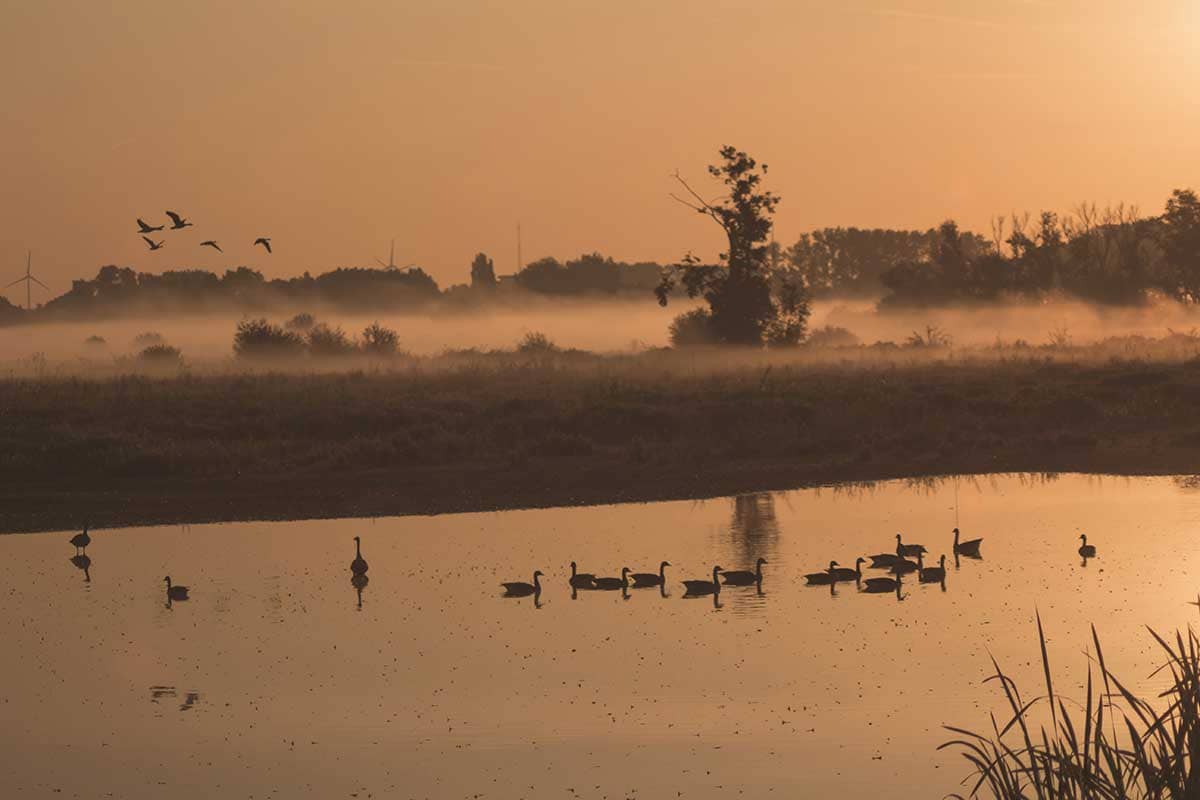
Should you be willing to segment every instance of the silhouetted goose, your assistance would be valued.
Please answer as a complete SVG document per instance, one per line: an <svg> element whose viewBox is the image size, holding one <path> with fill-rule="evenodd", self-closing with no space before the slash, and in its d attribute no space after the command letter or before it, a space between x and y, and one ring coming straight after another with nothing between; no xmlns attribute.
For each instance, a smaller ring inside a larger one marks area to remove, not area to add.
<svg viewBox="0 0 1200 800"><path fill-rule="evenodd" d="M906 545L902 543L902 535L897 532L896 537L897 544L896 555L903 557L907 557L916 556L928 552L922 545L916 544Z"/></svg>
<svg viewBox="0 0 1200 800"><path fill-rule="evenodd" d="M757 583L761 583L763 577L762 572L762 566L769 562L764 558L759 558L756 563L756 569L753 571L728 571L722 573L721 578L726 585L735 585L739 586L752 585Z"/></svg>
<svg viewBox="0 0 1200 800"><path fill-rule="evenodd" d="M361 554L361 548L360 537L355 536L354 540L356 547L356 555L350 566L352 573L357 574L365 574L368 570L369 566Z"/></svg>
<svg viewBox="0 0 1200 800"><path fill-rule="evenodd" d="M168 600L175 601L183 601L188 599L189 588L181 585L173 585L170 576L166 576L164 580L166 584L166 589Z"/></svg>
<svg viewBox="0 0 1200 800"><path fill-rule="evenodd" d="M634 573L630 575L634 588L641 588L657 586L665 587L665 568L671 564L665 560L660 563L660 569L659 573Z"/></svg>
<svg viewBox="0 0 1200 800"><path fill-rule="evenodd" d="M155 242L146 236L142 236L143 240L147 243L150 251L155 251L164 247L165 241L161 242Z"/></svg>
<svg viewBox="0 0 1200 800"><path fill-rule="evenodd" d="M136 220L138 225L140 234L144 234L163 230L165 226L150 226L140 218Z"/></svg>
<svg viewBox="0 0 1200 800"><path fill-rule="evenodd" d="M720 592L720 584L717 576L722 572L721 566L714 566L711 581L703 580L687 580L682 582L685 587L685 593L689 595L699 595L716 594Z"/></svg>
<svg viewBox="0 0 1200 800"><path fill-rule="evenodd" d="M869 593L885 593L899 590L901 583L900 576L893 578L870 578L863 582L862 587L863 591Z"/></svg>
<svg viewBox="0 0 1200 800"><path fill-rule="evenodd" d="M539 579L543 574L540 570L533 573L533 583L517 582L506 582L501 584L505 591L505 596L512 597L522 597L540 594L541 588Z"/></svg>
<svg viewBox="0 0 1200 800"><path fill-rule="evenodd" d="M1080 538L1083 543L1077 552L1084 558L1096 557L1096 547L1087 543L1087 538L1085 534L1081 534Z"/></svg>
<svg viewBox="0 0 1200 800"><path fill-rule="evenodd" d="M273 252L270 243L271 239L267 237L259 237L254 241L254 246L261 245L264 247L269 254Z"/></svg>
<svg viewBox="0 0 1200 800"><path fill-rule="evenodd" d="M212 248L221 253L223 253L222 249L216 241L212 240L207 240L200 243L200 246L207 246Z"/></svg>
<svg viewBox="0 0 1200 800"><path fill-rule="evenodd" d="M946 575L945 564L946 558L944 554L940 557L939 566L935 567L924 567L922 557L918 555L919 579L921 583L940 583L944 580Z"/></svg>
<svg viewBox="0 0 1200 800"><path fill-rule="evenodd" d="M871 568L882 568L889 569L895 566L895 564L903 560L901 556L899 556L894 553L885 553L870 556L871 564Z"/></svg>
<svg viewBox="0 0 1200 800"><path fill-rule="evenodd" d="M953 548L955 553L971 556L978 556L983 538L963 541L960 542L960 533L957 527L953 529L954 537L954 543Z"/></svg>
<svg viewBox="0 0 1200 800"><path fill-rule="evenodd" d="M90 572L89 572L92 561L86 554L77 554L70 559L71 563L77 568L83 571L85 575L85 582L90 582Z"/></svg>
<svg viewBox="0 0 1200 800"><path fill-rule="evenodd" d="M573 588L594 588L595 575L587 573L578 573L576 562L572 561L570 565L571 567L571 576L569 580L569 585Z"/></svg>
<svg viewBox="0 0 1200 800"><path fill-rule="evenodd" d="M357 593L357 607L360 611L362 607L362 595L364 588L369 584L369 577L365 574L360 573L352 575L351 582Z"/></svg>
<svg viewBox="0 0 1200 800"><path fill-rule="evenodd" d="M891 568L891 572L898 575L902 575L916 572L919 568L918 563L905 559L899 559ZM917 557L920 558L920 553Z"/></svg>
<svg viewBox="0 0 1200 800"><path fill-rule="evenodd" d="M601 590L615 590L624 588L628 586L628 575L631 570L627 567L622 568L621 578L607 577L594 578L594 582L595 588Z"/></svg>
<svg viewBox="0 0 1200 800"><path fill-rule="evenodd" d="M192 226L191 222L172 211L166 211L167 216L172 220L171 230L177 230Z"/></svg>
<svg viewBox="0 0 1200 800"><path fill-rule="evenodd" d="M831 569L830 573L835 581L856 581L861 580L862 576L861 565L866 562L866 559L859 557L855 563L855 569L840 567L836 569Z"/></svg>
<svg viewBox="0 0 1200 800"><path fill-rule="evenodd" d="M81 550L85 550L92 540L88 532L88 528L86 525L82 532L72 537L69 541L76 549L77 554Z"/></svg>
<svg viewBox="0 0 1200 800"><path fill-rule="evenodd" d="M828 585L835 582L834 571L838 565L836 561L831 561L827 570L822 572L807 574L803 577L809 585Z"/></svg>

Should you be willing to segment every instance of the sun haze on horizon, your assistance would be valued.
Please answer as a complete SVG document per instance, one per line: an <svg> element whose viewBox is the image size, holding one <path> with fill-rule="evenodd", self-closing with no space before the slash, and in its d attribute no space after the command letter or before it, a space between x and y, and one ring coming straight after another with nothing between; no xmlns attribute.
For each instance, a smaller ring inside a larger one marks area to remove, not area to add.
<svg viewBox="0 0 1200 800"><path fill-rule="evenodd" d="M0 9L1 163L0 279L23 272L25 249L34 249L35 272L57 295L109 262L154 272L191 267L219 271L245 263L272 277L373 263L396 237L396 263L421 265L444 286L466 280L472 254L488 251L502 274L515 271L515 225L522 222L525 260L597 250L620 259L671 261L689 249L708 257L720 250L719 231L668 200L675 168L700 184L720 144L734 144L770 165L770 188L782 196L776 236L787 245L802 231L828 225L929 228L948 216L984 232L990 215L1017 210L1065 210L1082 201L1130 203L1155 214L1173 188L1200 184L1195 148L1200 119L1191 91L1200 77L1200 12L1187 0L1040 2L1036 0L859 0L855 2L765 2L748 9L727 1L442 3L225 2L181 5L148 0L51 0ZM166 247L152 254L137 232L136 217L161 225L167 208L184 214L196 227L161 235ZM274 255L251 245L260 236L272 237ZM198 244L218 239L225 253ZM23 302L22 286L5 293Z"/></svg>

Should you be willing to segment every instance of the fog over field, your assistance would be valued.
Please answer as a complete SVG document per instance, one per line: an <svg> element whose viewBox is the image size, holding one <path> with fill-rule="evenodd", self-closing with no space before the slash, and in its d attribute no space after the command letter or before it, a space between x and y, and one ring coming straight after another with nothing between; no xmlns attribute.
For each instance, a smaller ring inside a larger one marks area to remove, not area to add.
<svg viewBox="0 0 1200 800"><path fill-rule="evenodd" d="M878 311L872 300L836 300L815 302L809 329L835 325L851 331L866 346L880 341L901 343L914 332L934 325L951 338L955 346L974 347L1023 341L1029 344L1087 344L1111 337L1137 336L1162 337L1172 331L1186 333L1200 326L1200 311L1167 300L1136 307L1113 307L1066 301L960 309L939 308ZM568 302L524 309L425 314L357 315L311 309L318 321L343 328L352 338L374 321L398 331L401 349L416 355L435 355L455 349L511 349L526 333L541 332L558 346L602 353L631 352L668 345L668 324L694 304L675 302L665 309L651 302ZM282 324L293 311L272 313L178 314L167 316L26 325L0 328L0 362L14 362L42 356L60 366L84 360L94 363L136 354L144 345L134 341L141 333L157 332L165 342L181 349L186 362L211 363L231 359L233 333L239 320L263 316ZM86 342L93 335L104 339L104 344Z"/></svg>

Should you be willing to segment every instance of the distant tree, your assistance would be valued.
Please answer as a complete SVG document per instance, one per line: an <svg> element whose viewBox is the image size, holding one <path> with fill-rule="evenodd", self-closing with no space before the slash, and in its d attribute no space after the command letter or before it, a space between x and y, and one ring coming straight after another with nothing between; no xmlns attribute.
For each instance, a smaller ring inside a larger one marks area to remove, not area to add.
<svg viewBox="0 0 1200 800"><path fill-rule="evenodd" d="M290 330L299 331L309 331L316 323L316 318L310 313L306 312L302 312L295 315L285 322L285 327Z"/></svg>
<svg viewBox="0 0 1200 800"><path fill-rule="evenodd" d="M554 353L559 351L558 346L554 344L552 340L543 333L539 332L529 332L522 338L518 344L517 349L519 353L530 355L542 355Z"/></svg>
<svg viewBox="0 0 1200 800"><path fill-rule="evenodd" d="M493 260L484 253L480 252L475 257L471 266L471 288L476 289L494 289L497 284Z"/></svg>
<svg viewBox="0 0 1200 800"><path fill-rule="evenodd" d="M1200 199L1193 190L1175 190L1167 203L1166 210L1162 218L1163 228L1163 247L1175 295L1193 302L1200 301Z"/></svg>
<svg viewBox="0 0 1200 800"><path fill-rule="evenodd" d="M341 327L331 327L324 323L318 323L309 330L307 336L307 343L310 354L316 357L327 358L333 358L345 356L354 352L356 348L355 344L349 339Z"/></svg>
<svg viewBox="0 0 1200 800"><path fill-rule="evenodd" d="M558 261L551 257L545 257L529 263L516 274L515 281L522 288L535 292L547 294L567 294L570 290L568 282L566 268Z"/></svg>
<svg viewBox="0 0 1200 800"><path fill-rule="evenodd" d="M234 338L234 350L237 356L244 358L283 358L301 356L305 349L305 340L295 332L286 330L281 326L270 323L265 319L249 319L238 323Z"/></svg>
<svg viewBox="0 0 1200 800"><path fill-rule="evenodd" d="M167 344L157 344L144 348L139 354L139 360L149 365L160 366L178 365L182 360L182 355L180 349Z"/></svg>
<svg viewBox="0 0 1200 800"><path fill-rule="evenodd" d="M385 327L376 322L364 328L361 339L361 348L365 354L376 357L390 357L397 354L399 343L399 337L396 331Z"/></svg>
<svg viewBox="0 0 1200 800"><path fill-rule="evenodd" d="M676 178L687 194L687 199L675 197L679 202L715 221L726 234L729 249L721 255L721 265L703 265L689 255L679 264L665 270L656 294L664 307L677 285L682 284L689 297L703 297L708 304L714 334L721 343L758 346L768 341L775 343L793 343L803 338L810 310L806 289L796 281L773 281L767 242L779 197L760 187L768 168L741 151L728 145L720 150L721 163L709 167L709 174L724 183L729 193L717 203L707 201L676 173Z"/></svg>

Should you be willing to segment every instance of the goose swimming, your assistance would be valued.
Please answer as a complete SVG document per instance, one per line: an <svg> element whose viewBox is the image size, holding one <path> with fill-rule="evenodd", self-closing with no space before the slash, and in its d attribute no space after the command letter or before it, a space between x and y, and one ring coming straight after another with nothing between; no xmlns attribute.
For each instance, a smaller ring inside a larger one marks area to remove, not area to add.
<svg viewBox="0 0 1200 800"><path fill-rule="evenodd" d="M953 551L957 554L967 555L973 557L978 557L983 539L981 538L963 541L960 542L960 533L957 527L953 529L954 537Z"/></svg>
<svg viewBox="0 0 1200 800"><path fill-rule="evenodd" d="M946 558L944 554L940 556L939 566L935 567L924 567L922 556L918 555L919 581L922 583L940 583L944 581L946 576L945 564Z"/></svg>
<svg viewBox="0 0 1200 800"><path fill-rule="evenodd" d="M896 554L902 557L916 556L928 552L922 545L916 544L906 545L902 543L902 537L900 533L896 533L896 539L897 543Z"/></svg>
<svg viewBox="0 0 1200 800"><path fill-rule="evenodd" d="M867 561L861 557L856 560L854 569L839 567L835 569L831 569L830 573L835 581L859 581L862 577L861 565Z"/></svg>
<svg viewBox="0 0 1200 800"><path fill-rule="evenodd" d="M633 573L629 576L632 579L634 588L643 588L656 586L665 587L665 568L671 564L666 561L661 561L659 573Z"/></svg>
<svg viewBox="0 0 1200 800"><path fill-rule="evenodd" d="M573 588L580 588L589 589L594 588L595 578L594 574L582 573L578 573L576 562L572 561L570 564L571 570L571 576L569 580L569 585Z"/></svg>
<svg viewBox="0 0 1200 800"><path fill-rule="evenodd" d="M621 578L607 577L594 578L594 582L595 588L601 590L613 590L622 589L628 587L628 574L632 571L627 567L622 567Z"/></svg>
<svg viewBox="0 0 1200 800"><path fill-rule="evenodd" d="M838 566L837 561L831 561L827 570L820 572L807 574L803 577L809 585L827 585L835 583L834 571Z"/></svg>
<svg viewBox="0 0 1200 800"><path fill-rule="evenodd" d="M756 569L753 571L727 571L722 573L721 578L726 585L733 585L740 586L751 585L762 582L763 577L762 570L762 566L768 563L765 558L758 558L756 564Z"/></svg>
<svg viewBox="0 0 1200 800"><path fill-rule="evenodd" d="M521 582L506 582L501 584L505 591L505 596L510 597L523 597L531 595L539 595L541 591L541 587L539 579L543 574L540 570L533 573L533 584Z"/></svg>
<svg viewBox="0 0 1200 800"><path fill-rule="evenodd" d="M685 587L685 594L695 596L697 595L716 594L720 593L720 584L717 576L722 572L721 566L713 566L712 581L702 580L686 580L682 582Z"/></svg>
<svg viewBox="0 0 1200 800"><path fill-rule="evenodd" d="M178 585L173 585L170 576L166 576L164 580L166 584L166 589L168 600L173 601L184 601L189 599L188 594L190 589L186 586Z"/></svg>
<svg viewBox="0 0 1200 800"><path fill-rule="evenodd" d="M1085 534L1081 534L1080 538L1082 542L1078 552L1084 559L1096 556L1096 547L1087 543L1087 537Z"/></svg>

